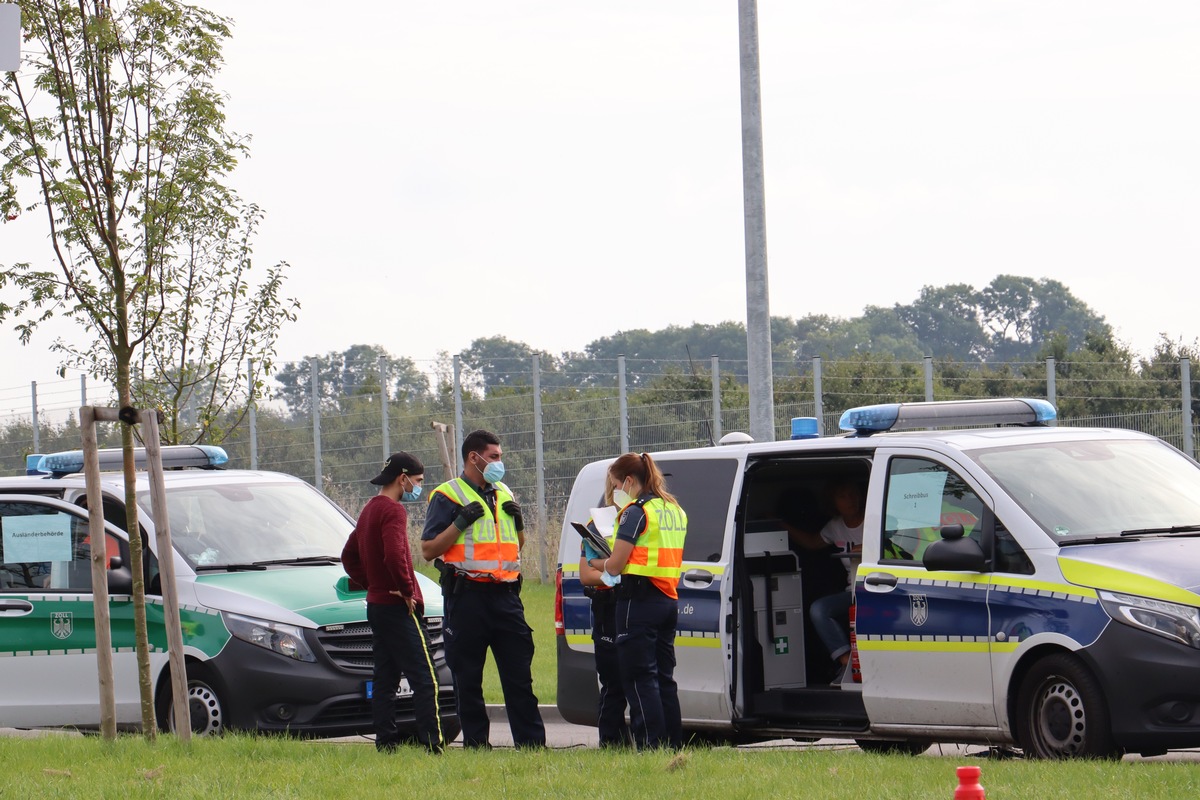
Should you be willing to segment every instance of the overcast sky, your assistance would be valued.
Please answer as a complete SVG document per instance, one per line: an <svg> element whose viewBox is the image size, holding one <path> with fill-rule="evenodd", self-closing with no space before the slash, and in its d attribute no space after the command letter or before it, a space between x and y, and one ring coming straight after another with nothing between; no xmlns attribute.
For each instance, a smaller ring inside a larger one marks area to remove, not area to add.
<svg viewBox="0 0 1200 800"><path fill-rule="evenodd" d="M502 334L553 354L621 330L746 319L736 0L364 0L351 4L212 0L208 6L236 22L219 84L229 93L230 128L253 136L252 155L233 176L239 192L268 213L255 248L259 265L291 262L287 291L302 301L301 319L280 335L279 358L289 361L365 342L420 361L460 351L475 338ZM965 282L980 288L1002 273L1061 280L1139 352L1149 352L1161 332L1189 343L1199 335L1195 268L1200 252L1200 6L1195 0L970 0L759 0L771 314L858 316L866 306L912 302L923 286ZM49 331L26 348L4 331L2 389L55 378ZM42 215L29 214L0 228L0 262L50 263Z"/></svg>

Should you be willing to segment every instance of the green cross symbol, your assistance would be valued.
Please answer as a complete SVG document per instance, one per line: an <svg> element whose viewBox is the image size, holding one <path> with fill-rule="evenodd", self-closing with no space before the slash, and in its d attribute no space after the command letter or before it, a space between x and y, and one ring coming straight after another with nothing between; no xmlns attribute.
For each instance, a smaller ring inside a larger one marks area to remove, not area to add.
<svg viewBox="0 0 1200 800"><path fill-rule="evenodd" d="M787 637L777 637L774 642L774 650L776 655L781 655L789 653L789 646Z"/></svg>

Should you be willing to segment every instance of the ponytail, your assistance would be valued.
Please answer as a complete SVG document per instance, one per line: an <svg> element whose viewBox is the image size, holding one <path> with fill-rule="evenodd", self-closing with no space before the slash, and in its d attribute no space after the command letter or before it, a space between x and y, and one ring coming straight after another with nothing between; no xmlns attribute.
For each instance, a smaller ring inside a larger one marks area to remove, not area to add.
<svg viewBox="0 0 1200 800"><path fill-rule="evenodd" d="M618 479L623 480L628 477L632 477L641 484L644 492L656 496L673 505L680 505L675 497L668 491L663 473L648 453L626 453L615 460L609 469L609 474Z"/></svg>

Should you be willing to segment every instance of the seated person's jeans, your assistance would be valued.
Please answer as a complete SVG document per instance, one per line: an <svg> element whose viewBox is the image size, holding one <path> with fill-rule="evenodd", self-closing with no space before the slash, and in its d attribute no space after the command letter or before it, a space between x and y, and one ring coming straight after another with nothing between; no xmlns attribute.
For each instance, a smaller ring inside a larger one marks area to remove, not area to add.
<svg viewBox="0 0 1200 800"><path fill-rule="evenodd" d="M834 661L838 661L840 657L850 652L849 629L849 611L853 595L848 589L843 591L821 597L812 604L810 611L810 617L815 630Z"/></svg>

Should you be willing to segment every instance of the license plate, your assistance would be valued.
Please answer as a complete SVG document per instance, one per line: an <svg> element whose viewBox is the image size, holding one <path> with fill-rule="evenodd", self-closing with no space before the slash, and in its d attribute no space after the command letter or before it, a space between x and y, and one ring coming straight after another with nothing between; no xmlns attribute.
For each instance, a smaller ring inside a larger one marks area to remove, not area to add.
<svg viewBox="0 0 1200 800"><path fill-rule="evenodd" d="M395 697L399 698L411 696L412 691L406 678L402 677ZM373 699L373 680L366 680L364 687L364 693L367 700Z"/></svg>

